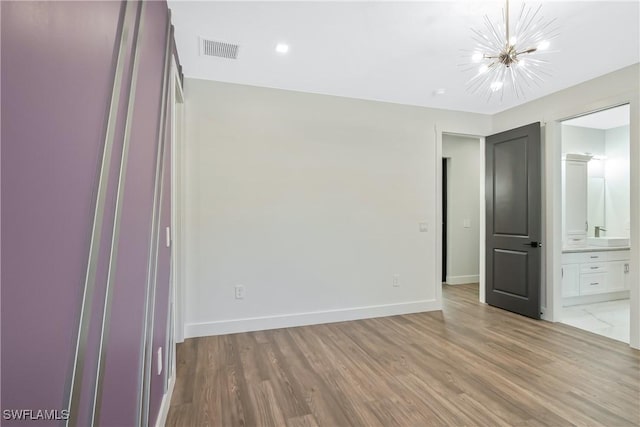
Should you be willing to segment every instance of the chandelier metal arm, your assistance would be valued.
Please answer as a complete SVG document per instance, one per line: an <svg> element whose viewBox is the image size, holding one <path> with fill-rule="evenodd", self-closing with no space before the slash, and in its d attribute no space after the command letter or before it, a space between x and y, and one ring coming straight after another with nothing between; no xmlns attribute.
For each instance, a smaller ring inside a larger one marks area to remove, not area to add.
<svg viewBox="0 0 640 427"><path fill-rule="evenodd" d="M506 30L506 45L509 46L510 44L510 33L509 14L509 2L510 1L506 0L505 13L505 20L506 26L505 24Z"/></svg>
<svg viewBox="0 0 640 427"><path fill-rule="evenodd" d="M527 54L532 53L537 51L537 48L528 48L530 49L521 50L523 51L516 52L516 56L519 55L523 54Z"/></svg>

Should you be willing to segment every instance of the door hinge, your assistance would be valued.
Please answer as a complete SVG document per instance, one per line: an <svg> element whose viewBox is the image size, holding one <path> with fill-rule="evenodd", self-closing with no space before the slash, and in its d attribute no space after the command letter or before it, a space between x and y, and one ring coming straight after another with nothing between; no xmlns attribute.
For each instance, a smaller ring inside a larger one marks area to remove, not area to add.
<svg viewBox="0 0 640 427"><path fill-rule="evenodd" d="M627 263L625 264L624 265L624 273L629 273L630 269L630 265L631 264Z"/></svg>

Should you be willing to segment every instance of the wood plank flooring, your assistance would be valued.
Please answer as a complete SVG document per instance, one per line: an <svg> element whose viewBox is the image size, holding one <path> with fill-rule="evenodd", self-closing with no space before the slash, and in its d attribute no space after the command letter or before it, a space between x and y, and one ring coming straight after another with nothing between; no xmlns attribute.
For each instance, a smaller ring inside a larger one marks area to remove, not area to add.
<svg viewBox="0 0 640 427"><path fill-rule="evenodd" d="M177 378L167 422L168 426L542 426L588 425L617 426L640 425L640 353L624 344L565 325L533 320L478 303L478 287L473 285L445 286L443 311L285 329L191 339L178 346Z"/></svg>

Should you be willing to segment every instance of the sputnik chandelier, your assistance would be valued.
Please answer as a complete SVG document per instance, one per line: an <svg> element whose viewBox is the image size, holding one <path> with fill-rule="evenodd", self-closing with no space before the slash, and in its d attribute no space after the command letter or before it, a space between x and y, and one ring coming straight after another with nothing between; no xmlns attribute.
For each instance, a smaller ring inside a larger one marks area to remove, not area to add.
<svg viewBox="0 0 640 427"><path fill-rule="evenodd" d="M484 18L485 27L483 31L472 29L476 47L471 52L471 64L466 71L475 70L476 74L467 82L467 90L472 93L479 93L487 97L487 102L494 96L504 99L505 89L510 90L517 98L524 97L526 91L541 83L545 77L549 77L548 61L539 57L549 52L550 41L558 36L558 28L554 26L555 19L548 21L540 14L541 6L534 10L523 4L514 29L510 28L509 0L506 1L502 22L494 25L486 14Z"/></svg>

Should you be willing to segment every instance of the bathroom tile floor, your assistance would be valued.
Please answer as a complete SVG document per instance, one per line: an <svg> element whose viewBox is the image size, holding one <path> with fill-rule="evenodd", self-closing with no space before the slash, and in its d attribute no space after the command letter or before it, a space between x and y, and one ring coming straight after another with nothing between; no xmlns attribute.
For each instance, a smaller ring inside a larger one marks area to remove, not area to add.
<svg viewBox="0 0 640 427"><path fill-rule="evenodd" d="M620 341L629 343L630 315L630 299L622 299L620 300L610 301L599 303L571 306L563 308L562 322L569 325L601 335Z"/></svg>

